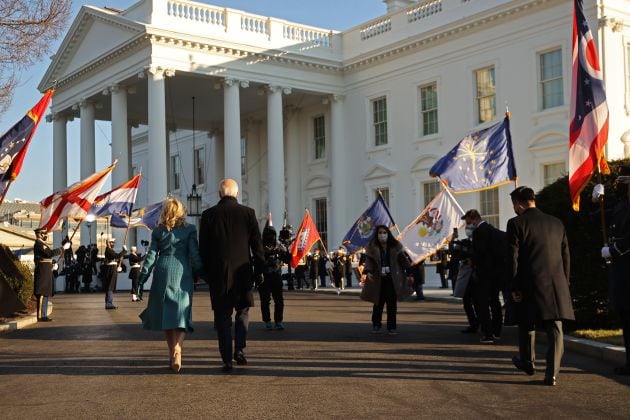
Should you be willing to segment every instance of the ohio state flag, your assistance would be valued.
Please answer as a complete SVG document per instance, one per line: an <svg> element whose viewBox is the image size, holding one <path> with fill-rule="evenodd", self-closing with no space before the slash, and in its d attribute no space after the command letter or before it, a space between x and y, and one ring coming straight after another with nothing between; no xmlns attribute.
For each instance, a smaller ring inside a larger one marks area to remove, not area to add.
<svg viewBox="0 0 630 420"><path fill-rule="evenodd" d="M320 235L308 210L307 209L304 218L300 226L295 240L290 249L291 256L291 260L290 264L292 268L295 268L300 260L308 253L316 242L320 240Z"/></svg>

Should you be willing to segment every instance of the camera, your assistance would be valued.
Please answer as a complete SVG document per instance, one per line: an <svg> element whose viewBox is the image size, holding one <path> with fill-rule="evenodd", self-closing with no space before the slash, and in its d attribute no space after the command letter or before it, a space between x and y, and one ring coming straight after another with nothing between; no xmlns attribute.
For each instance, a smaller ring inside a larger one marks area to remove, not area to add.
<svg viewBox="0 0 630 420"><path fill-rule="evenodd" d="M149 241L145 240L141 240L141 245L145 247L149 246Z"/></svg>
<svg viewBox="0 0 630 420"><path fill-rule="evenodd" d="M293 234L293 227L289 224L285 224L282 228L279 233L279 237L278 239L280 243L287 247L292 243L294 239Z"/></svg>

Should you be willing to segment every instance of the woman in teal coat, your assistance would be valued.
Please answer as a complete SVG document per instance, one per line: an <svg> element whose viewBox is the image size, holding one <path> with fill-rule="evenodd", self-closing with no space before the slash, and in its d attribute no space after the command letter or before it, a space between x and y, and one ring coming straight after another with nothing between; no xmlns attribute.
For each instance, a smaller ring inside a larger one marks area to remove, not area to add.
<svg viewBox="0 0 630 420"><path fill-rule="evenodd" d="M140 285L144 284L153 270L153 278L147 308L140 314L145 330L164 330L169 350L170 368L177 373L181 367L182 346L186 332L193 332L192 318L193 274L198 277L202 272L202 263L199 253L196 226L186 223L184 206L177 198L169 197L164 200L159 223L152 233L150 249L145 259L140 276Z"/></svg>

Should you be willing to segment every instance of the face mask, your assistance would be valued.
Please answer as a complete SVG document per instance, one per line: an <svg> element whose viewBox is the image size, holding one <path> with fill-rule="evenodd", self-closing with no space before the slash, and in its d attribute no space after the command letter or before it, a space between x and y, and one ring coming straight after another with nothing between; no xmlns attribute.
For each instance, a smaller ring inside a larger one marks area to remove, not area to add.
<svg viewBox="0 0 630 420"><path fill-rule="evenodd" d="M42 240L45 241L47 240L48 236L49 235L42 235Z"/></svg>
<svg viewBox="0 0 630 420"><path fill-rule="evenodd" d="M378 239L380 243L386 243L388 238L387 232L382 234L378 234Z"/></svg>
<svg viewBox="0 0 630 420"><path fill-rule="evenodd" d="M466 236L470 238L472 237L474 231L474 227L470 226L467 226L465 229Z"/></svg>

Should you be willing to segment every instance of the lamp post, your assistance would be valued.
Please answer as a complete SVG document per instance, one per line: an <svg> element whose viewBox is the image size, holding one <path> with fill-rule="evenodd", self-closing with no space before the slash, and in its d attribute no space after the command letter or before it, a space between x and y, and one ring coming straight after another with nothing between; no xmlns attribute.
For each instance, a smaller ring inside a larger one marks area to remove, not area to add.
<svg viewBox="0 0 630 420"><path fill-rule="evenodd" d="M187 201L188 217L196 217L201 216L201 201L202 199L196 188L196 171L195 140L195 98L193 95L192 100L192 141L193 145L192 149L193 161L192 167L193 175L193 182L191 192L187 197Z"/></svg>
<svg viewBox="0 0 630 420"><path fill-rule="evenodd" d="M89 239L88 244L91 244L92 238L92 233L91 235L92 229L91 231L92 221L93 223L96 219L96 216L92 214L88 214L85 219L86 222L88 227L88 233Z"/></svg>

